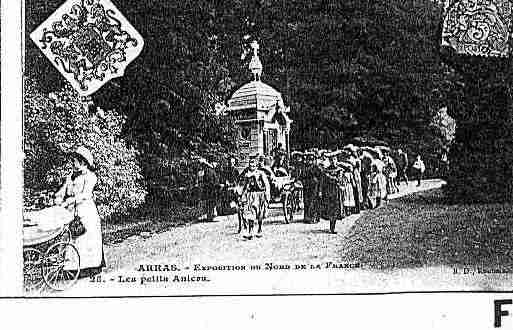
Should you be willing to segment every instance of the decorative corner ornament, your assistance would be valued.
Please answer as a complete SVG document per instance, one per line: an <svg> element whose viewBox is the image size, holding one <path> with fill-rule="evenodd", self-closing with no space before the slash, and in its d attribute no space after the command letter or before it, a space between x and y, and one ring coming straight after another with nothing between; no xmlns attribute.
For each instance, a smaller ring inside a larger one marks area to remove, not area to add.
<svg viewBox="0 0 513 330"><path fill-rule="evenodd" d="M141 53L144 43L143 38L112 3L108 0L68 0L34 31L29 35L43 53L78 92L82 96L88 96L95 92L111 79L122 76L127 66Z"/></svg>
<svg viewBox="0 0 513 330"><path fill-rule="evenodd" d="M442 34L442 46L449 46L456 50L456 53L475 56L483 56L504 57L508 56L510 51L508 43L511 24L512 5L511 0L446 0L444 14Z"/></svg>

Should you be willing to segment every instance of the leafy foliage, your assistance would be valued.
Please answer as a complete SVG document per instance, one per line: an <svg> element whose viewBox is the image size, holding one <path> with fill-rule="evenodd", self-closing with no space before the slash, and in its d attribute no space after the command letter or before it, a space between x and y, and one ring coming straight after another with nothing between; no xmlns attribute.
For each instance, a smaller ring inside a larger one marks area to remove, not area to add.
<svg viewBox="0 0 513 330"><path fill-rule="evenodd" d="M78 96L70 87L47 96L38 91L31 79L27 79L25 85L25 114L24 118L25 132L25 188L30 191L37 191L49 189L56 189L61 185L66 174L71 173L68 154L80 145L87 147L94 155L99 180L96 191L96 200L101 216L106 217L114 213L123 214L144 202L146 192L141 183L142 176L138 158L138 152L132 147L128 146L125 140L119 137L124 123L124 117L115 112L95 108L92 114Z"/></svg>
<svg viewBox="0 0 513 330"><path fill-rule="evenodd" d="M455 136L456 126L456 122L447 112L447 107L442 107L432 119L430 125L433 129L439 131L438 136L439 134L441 142L440 149L450 144L454 140Z"/></svg>
<svg viewBox="0 0 513 330"><path fill-rule="evenodd" d="M154 191L153 187L172 186L191 183L194 174L189 167L183 165L191 155L211 156L220 160L236 150L234 141L235 127L229 119L215 115L214 104L223 101L233 84L230 79L228 69L223 65L220 50L216 48L216 30L212 17L213 3L208 1L127 1L115 4L137 28L145 40L145 47L141 55L126 71L125 76L109 83L94 95L94 103L106 108L116 109L127 117L121 128L121 136L139 151L144 180L150 191ZM42 90L49 92L62 88L62 79L57 72L40 53L31 40L27 38L27 75L34 78ZM48 1L33 0L27 8L27 31L31 31L56 9L61 1L54 0Z"/></svg>
<svg viewBox="0 0 513 330"><path fill-rule="evenodd" d="M249 1L237 0L215 1L202 0L168 1L155 0L141 1L127 0L116 4L145 39L145 47L140 57L128 67L124 76L104 86L94 97L95 103L105 108L115 108L128 117L121 135L140 151L144 178L149 185L172 186L192 181L192 174L183 169L184 160L193 155L212 155L218 159L236 151L234 141L235 127L229 119L215 116L214 104L226 101L236 88L251 79L247 68L250 56L241 57L248 49L249 42L256 39L261 44L260 55L264 68L262 80L279 90L292 110L291 116L294 121L291 134L292 147L298 149L313 147L334 147L357 137L374 138L402 148L411 154L424 153L429 168L430 157L435 161L440 148L447 146L442 132L429 125L459 77L440 60L438 45L441 9L437 1L363 0L328 1L295 0L289 1L267 0ZM61 88L58 73L27 38L27 73L49 92ZM57 0L32 0L27 8L27 31L31 31L52 13L62 2Z"/></svg>
<svg viewBox="0 0 513 330"><path fill-rule="evenodd" d="M513 111L511 58L489 58L458 56L450 49L442 49L442 55L444 59L458 75L451 82L451 88L446 89L449 101L448 113L457 120L457 125L454 142L451 148L451 172L448 182L449 195L460 201L481 202L511 201L513 197L513 169L511 165L513 161Z"/></svg>
<svg viewBox="0 0 513 330"><path fill-rule="evenodd" d="M427 1L368 0L332 1L281 1L270 0L250 2L232 1L220 15L226 27L231 27L229 35L219 39L225 49L240 51L238 46L246 35L261 42L261 57L264 67L263 80L282 92L291 106L294 123L291 141L295 148L316 147L320 146L333 147L347 141L356 136L372 137L419 152L429 148L430 137L419 136L421 144L410 142L411 135L423 134L436 112L443 105L443 95L439 92L446 84L448 69L440 60L438 47L440 39L438 35L441 9L435 2ZM234 81L247 81L246 67L241 65L238 57L231 53L230 71Z"/></svg>

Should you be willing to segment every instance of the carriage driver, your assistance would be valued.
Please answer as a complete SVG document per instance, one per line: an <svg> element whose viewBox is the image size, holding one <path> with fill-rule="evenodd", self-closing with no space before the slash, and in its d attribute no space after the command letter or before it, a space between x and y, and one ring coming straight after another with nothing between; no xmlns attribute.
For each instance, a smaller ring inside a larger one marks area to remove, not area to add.
<svg viewBox="0 0 513 330"><path fill-rule="evenodd" d="M243 212L244 218L247 222L247 234L242 237L249 239L253 239L253 228L256 220L258 223L258 228L256 237L261 237L262 233L262 223L266 215L266 210L268 203L270 200L270 186L266 174L258 168L258 155L250 155L249 165L244 175L241 180L242 194L244 200L243 205Z"/></svg>

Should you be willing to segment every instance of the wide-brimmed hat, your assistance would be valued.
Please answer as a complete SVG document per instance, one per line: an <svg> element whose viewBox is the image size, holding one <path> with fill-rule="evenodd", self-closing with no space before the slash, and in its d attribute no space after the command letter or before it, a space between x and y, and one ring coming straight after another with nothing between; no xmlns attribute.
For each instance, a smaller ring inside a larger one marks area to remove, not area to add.
<svg viewBox="0 0 513 330"><path fill-rule="evenodd" d="M351 170L352 170L353 166L350 162L346 161L341 161L343 162L339 162L337 165L346 169Z"/></svg>
<svg viewBox="0 0 513 330"><path fill-rule="evenodd" d="M324 153L325 156L331 158L338 156L341 152L340 150L337 150L333 151Z"/></svg>
<svg viewBox="0 0 513 330"><path fill-rule="evenodd" d="M344 149L340 150L339 149L338 155L339 153L339 156L344 158L348 158L353 156L353 154L350 150Z"/></svg>
<svg viewBox="0 0 513 330"><path fill-rule="evenodd" d="M79 156L84 160L85 160L87 164L90 168L94 168L94 158L90 150L83 146L79 146L72 154L74 156Z"/></svg>
<svg viewBox="0 0 513 330"><path fill-rule="evenodd" d="M390 153L391 151L391 149L389 147L385 146L377 146L374 148L378 150L382 153Z"/></svg>
<svg viewBox="0 0 513 330"><path fill-rule="evenodd" d="M348 151L349 152L354 156L357 157L358 153L360 149L356 146L352 144L351 144L344 146L344 150Z"/></svg>
<svg viewBox="0 0 513 330"><path fill-rule="evenodd" d="M361 155L360 156L361 159L366 158L374 159L374 157L372 153L368 151L363 151Z"/></svg>
<svg viewBox="0 0 513 330"><path fill-rule="evenodd" d="M206 158L199 156L196 160L198 163L203 164L207 164L208 162Z"/></svg>
<svg viewBox="0 0 513 330"><path fill-rule="evenodd" d="M352 164L350 165L354 167L355 165L356 167L357 161L355 157L351 157L347 159L346 158L346 162L350 164Z"/></svg>
<svg viewBox="0 0 513 330"><path fill-rule="evenodd" d="M345 149L347 149L353 151L357 151L359 148L352 144L347 144L349 145L345 145L344 148Z"/></svg>
<svg viewBox="0 0 513 330"><path fill-rule="evenodd" d="M304 154L305 158L308 159L315 159L317 155L316 154L315 152L311 151L306 151Z"/></svg>

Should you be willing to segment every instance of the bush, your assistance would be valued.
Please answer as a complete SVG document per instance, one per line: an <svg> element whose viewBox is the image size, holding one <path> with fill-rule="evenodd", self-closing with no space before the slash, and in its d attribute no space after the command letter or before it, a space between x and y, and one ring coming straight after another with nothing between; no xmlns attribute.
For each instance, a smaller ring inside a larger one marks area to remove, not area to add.
<svg viewBox="0 0 513 330"><path fill-rule="evenodd" d="M95 192L95 198L101 217L106 218L114 213L123 214L143 203L147 192L141 183L142 176L138 160L138 152L120 136L126 118L114 111L107 111L91 106L87 106L76 92L69 87L47 96L41 93L32 79L26 79L25 84L24 124L25 136L25 189L26 197L47 189L56 189L61 185L66 174L70 172L67 154L80 145L89 148L95 157L98 178L98 182ZM27 200L29 205L34 200Z"/></svg>

